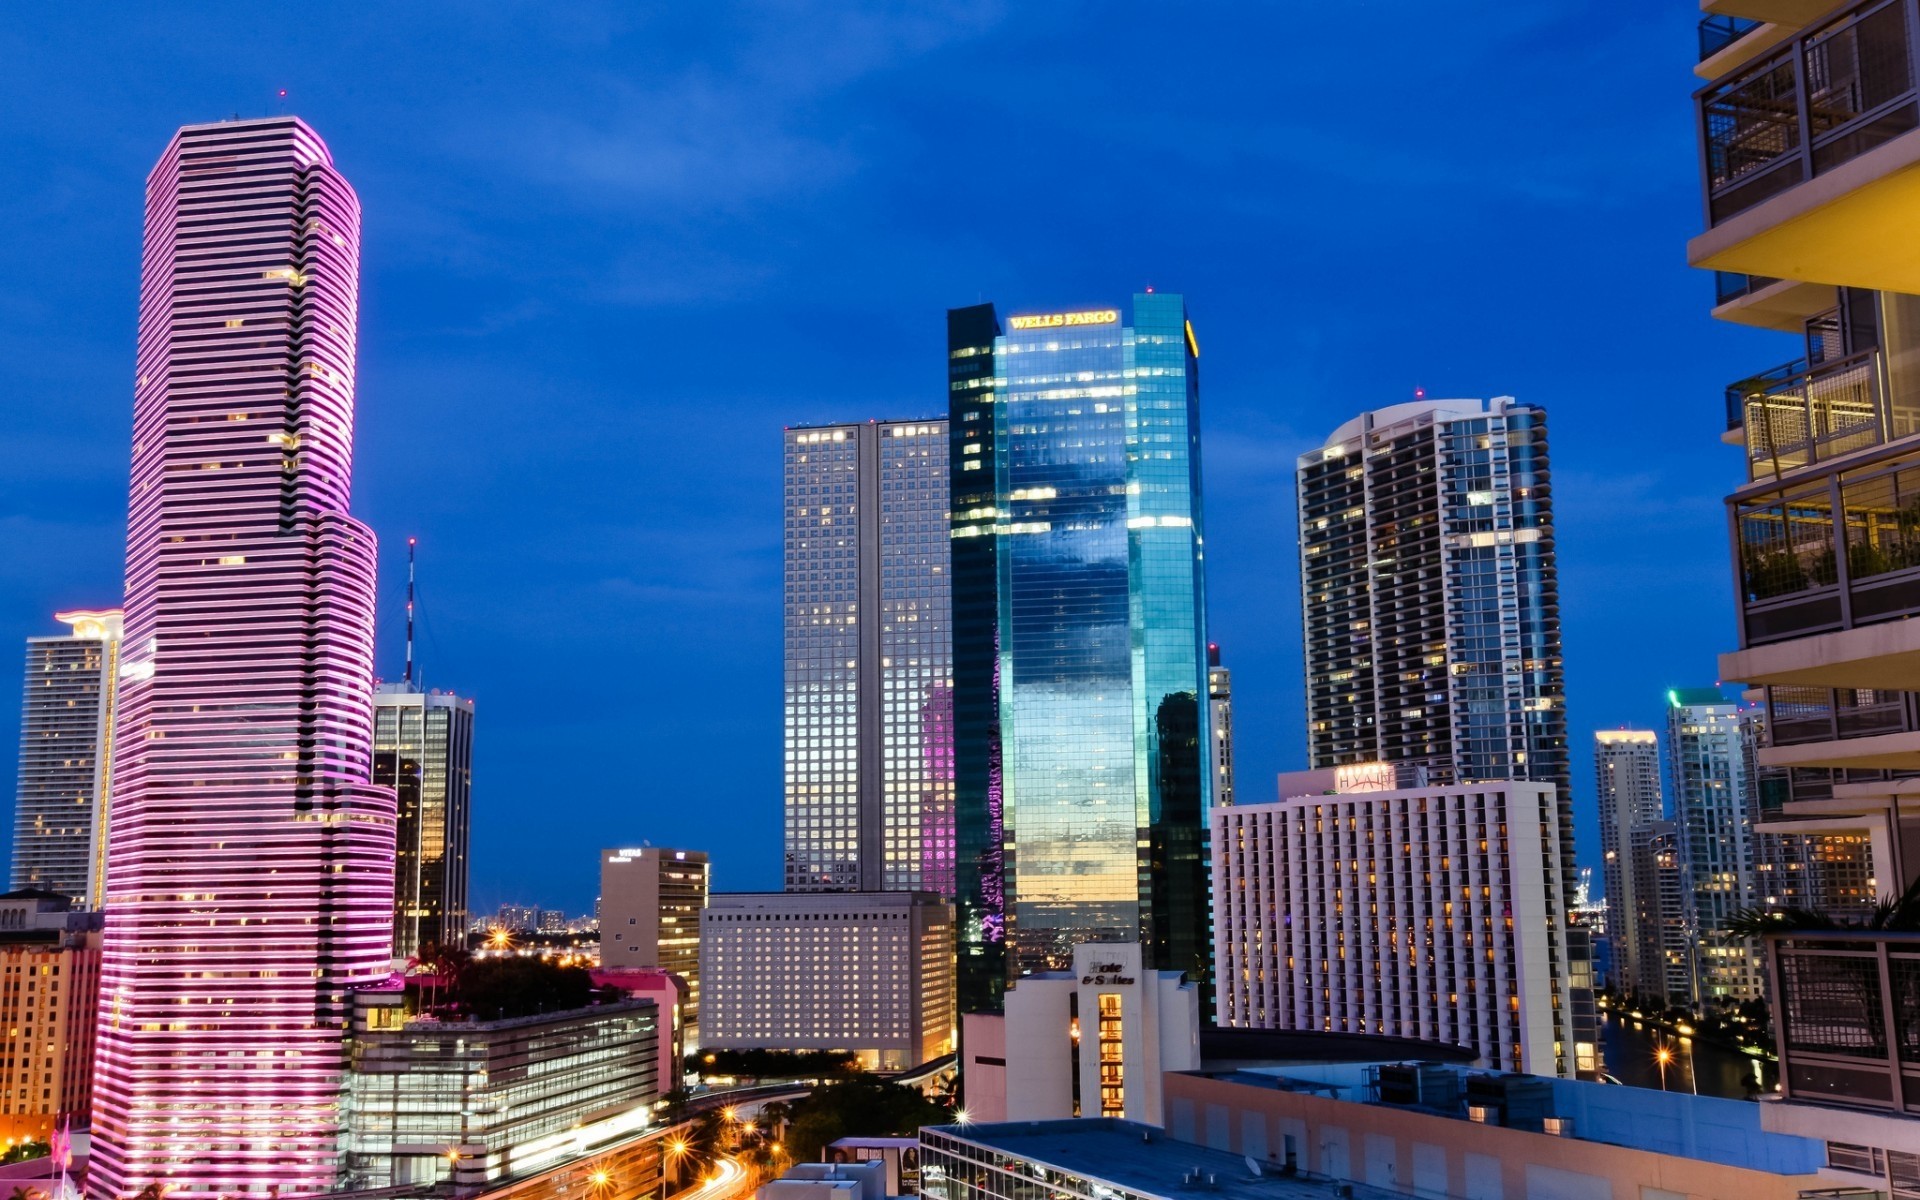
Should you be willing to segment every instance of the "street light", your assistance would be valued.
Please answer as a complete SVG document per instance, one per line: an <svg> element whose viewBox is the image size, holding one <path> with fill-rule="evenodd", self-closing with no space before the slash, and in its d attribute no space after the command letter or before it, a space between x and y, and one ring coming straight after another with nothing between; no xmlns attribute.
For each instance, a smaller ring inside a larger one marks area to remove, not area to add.
<svg viewBox="0 0 1920 1200"><path fill-rule="evenodd" d="M1663 1044L1657 1048L1655 1056L1660 1072L1661 1086L1662 1090L1666 1091L1666 1068L1673 1058L1672 1050Z"/></svg>

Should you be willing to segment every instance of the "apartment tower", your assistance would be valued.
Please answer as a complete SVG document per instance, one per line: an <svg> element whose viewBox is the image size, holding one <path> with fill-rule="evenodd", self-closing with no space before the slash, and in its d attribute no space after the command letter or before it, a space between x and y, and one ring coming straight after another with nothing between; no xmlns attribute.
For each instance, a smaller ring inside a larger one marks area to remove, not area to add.
<svg viewBox="0 0 1920 1200"><path fill-rule="evenodd" d="M371 782L375 539L350 513L360 204L318 134L296 117L186 126L173 137L147 182L122 641L89 1195L116 1200L154 1185L179 1199L326 1192L335 1181L343 1053L353 990L387 977L392 946L394 796Z"/></svg>
<svg viewBox="0 0 1920 1200"><path fill-rule="evenodd" d="M474 712L474 702L445 691L424 691L409 681L380 685L375 689L373 781L378 785L393 788L396 796L396 850L393 958L409 959L425 945L464 946L469 919L468 902L470 821Z"/></svg>
<svg viewBox="0 0 1920 1200"><path fill-rule="evenodd" d="M1753 828L1756 789L1744 751L1744 726L1759 714L1744 711L1717 688L1677 689L1668 693L1668 783L1673 822L1679 831L1690 911L1689 922L1697 945L1694 999L1704 1002L1756 1000L1763 990L1757 945L1725 939L1722 931L1735 914L1755 904L1757 837Z"/></svg>
<svg viewBox="0 0 1920 1200"><path fill-rule="evenodd" d="M1638 910L1634 896L1635 879L1630 856L1632 831L1663 817L1659 745L1654 731L1624 730L1596 731L1594 750L1608 938L1612 947L1612 984L1623 989L1632 989L1636 968Z"/></svg>
<svg viewBox="0 0 1920 1200"><path fill-rule="evenodd" d="M788 428L785 433L785 886L788 891L927 890L951 897L953 890L953 722L951 597L947 526L947 425L943 419Z"/></svg>
<svg viewBox="0 0 1920 1200"><path fill-rule="evenodd" d="M112 734L122 616L119 609L65 611L54 617L71 628L68 634L27 639L10 888L48 891L71 898L83 909L99 908L105 867L106 806L111 776Z"/></svg>
<svg viewBox="0 0 1920 1200"><path fill-rule="evenodd" d="M1069 968L1078 942L1140 941L1150 969L1184 971L1203 986L1209 969L1203 840L1213 780L1207 680L1198 415L1198 344L1179 294L1135 294L1129 310L1101 307L1000 317L989 304L949 312L951 528L955 580L954 665L960 964L963 1009L994 1011L1009 975Z"/></svg>

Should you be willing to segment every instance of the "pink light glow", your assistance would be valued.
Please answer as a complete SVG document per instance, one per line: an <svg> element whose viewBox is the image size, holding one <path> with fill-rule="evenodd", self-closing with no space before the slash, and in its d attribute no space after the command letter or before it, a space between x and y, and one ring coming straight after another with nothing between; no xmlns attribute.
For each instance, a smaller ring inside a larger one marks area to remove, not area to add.
<svg viewBox="0 0 1920 1200"><path fill-rule="evenodd" d="M246 1194L323 1192L334 1184L344 1031L354 988L379 984L389 973L395 806L392 791L370 784L375 538L349 515L360 205L318 135L295 117L188 126L175 136L148 179L126 572L126 629L116 743L89 1195L106 1200L158 1183L179 1200Z"/></svg>

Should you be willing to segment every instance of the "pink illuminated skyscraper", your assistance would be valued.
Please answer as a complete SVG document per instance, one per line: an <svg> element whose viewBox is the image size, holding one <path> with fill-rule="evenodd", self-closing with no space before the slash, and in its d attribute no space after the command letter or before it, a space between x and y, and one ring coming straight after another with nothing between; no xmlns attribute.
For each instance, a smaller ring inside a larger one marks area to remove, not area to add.
<svg viewBox="0 0 1920 1200"><path fill-rule="evenodd" d="M299 119L283 117L184 127L148 177L127 550L125 616L112 802L90 1195L115 1200L157 1183L179 1199L253 1193L290 1196L326 1190L334 1181L344 1028L353 990L387 975L391 938L395 806L391 792L370 783L375 541L348 513L352 458L359 206L321 139Z"/></svg>

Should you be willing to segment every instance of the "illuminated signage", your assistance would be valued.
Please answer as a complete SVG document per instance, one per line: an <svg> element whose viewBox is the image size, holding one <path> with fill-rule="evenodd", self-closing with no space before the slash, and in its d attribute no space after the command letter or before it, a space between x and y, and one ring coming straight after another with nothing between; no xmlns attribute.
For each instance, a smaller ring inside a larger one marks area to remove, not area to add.
<svg viewBox="0 0 1920 1200"><path fill-rule="evenodd" d="M1040 329L1115 324L1119 319L1119 312L1113 309L1016 316L1008 318L1012 330Z"/></svg>
<svg viewBox="0 0 1920 1200"><path fill-rule="evenodd" d="M1335 792L1340 794L1394 790L1398 784L1394 764L1382 762L1368 762L1340 765L1335 768Z"/></svg>

